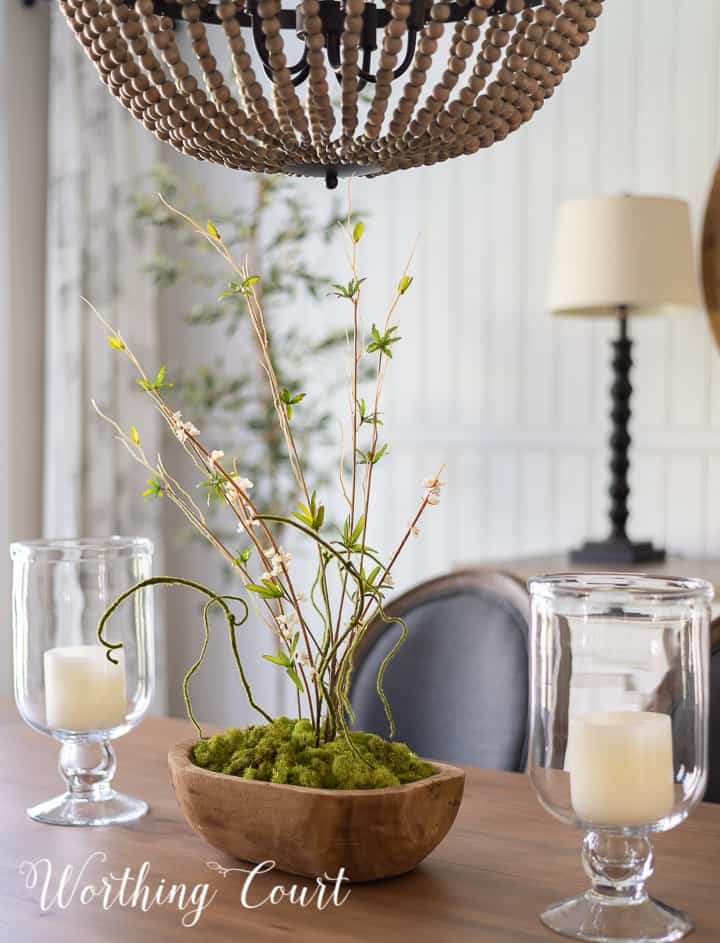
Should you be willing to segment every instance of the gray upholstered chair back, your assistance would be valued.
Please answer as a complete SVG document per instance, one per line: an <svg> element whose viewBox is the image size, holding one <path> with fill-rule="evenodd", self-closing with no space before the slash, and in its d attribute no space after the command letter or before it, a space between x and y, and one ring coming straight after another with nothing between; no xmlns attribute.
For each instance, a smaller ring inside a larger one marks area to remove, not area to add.
<svg viewBox="0 0 720 943"><path fill-rule="evenodd" d="M712 622L711 633L710 701L709 738L709 767L708 782L704 799L711 802L720 803L720 618Z"/></svg>
<svg viewBox="0 0 720 943"><path fill-rule="evenodd" d="M528 643L529 603L525 588L511 576L495 571L475 569L455 572L420 585L389 603L387 613L404 619L408 629L408 640L387 668L384 685L397 727L396 739L405 742L420 755L441 760L507 770L524 770L527 753L528 715ZM375 619L358 649L350 695L356 716L356 728L388 736L387 720L376 690L376 678L379 665L399 635L399 626Z"/></svg>

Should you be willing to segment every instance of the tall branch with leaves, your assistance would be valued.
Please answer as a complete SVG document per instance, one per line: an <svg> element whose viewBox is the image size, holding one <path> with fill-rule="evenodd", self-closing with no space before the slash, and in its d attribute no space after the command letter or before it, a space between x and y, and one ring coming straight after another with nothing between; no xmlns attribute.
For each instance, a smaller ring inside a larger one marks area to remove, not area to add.
<svg viewBox="0 0 720 943"><path fill-rule="evenodd" d="M341 219L336 203L325 214L317 211L293 178L257 174L250 177L249 200L220 212L209 203L202 189L181 179L164 163L154 167L147 191L133 198L135 220L158 230L162 248L144 267L161 290L176 289L182 321L205 332L210 328L224 334L223 352L184 370L174 370L175 390L198 423L228 443L226 451L242 455L245 474L256 482L256 498L268 507L284 507L300 498L295 479L288 472L286 443L276 419L276 402L255 357L246 356L247 344L257 346L257 336L249 324L244 292L252 285L264 311L264 342L272 356L281 400L290 420L295 412L295 438L303 452L306 468L318 487L328 484L331 474L322 457L331 441L333 415L327 404L342 385L342 374L334 368L338 354L344 347L347 333L341 329L310 333L289 319L286 312L300 300L318 303L326 297L331 281L310 255L310 249L327 246ZM197 219L213 219L211 226L222 230L224 243L236 257L246 258L250 275L245 285L234 277L212 301L193 304L185 299L225 281L222 259L217 259L209 245L199 253L196 236L179 214L155 197L161 191L167 201ZM217 505L217 482L211 477L201 486L209 506ZM325 395L307 398L308 389L322 390ZM361 221L362 214L354 213L353 222Z"/></svg>
<svg viewBox="0 0 720 943"><path fill-rule="evenodd" d="M205 445L198 427L169 405L165 391L171 386L162 368L153 374L145 370L120 332L107 324L109 346L126 356L137 374L138 386L150 399L195 466L197 473L230 515L236 530L245 536L248 544L240 553L233 551L193 498L169 472L162 458L146 456L140 435L134 425L127 431L96 408L102 417L111 423L119 440L149 474L147 494L168 498L235 569L245 594L275 635L277 650L263 657L284 673L297 692L299 716L308 716L319 744L343 734L352 750L358 753L348 729L352 718L349 694L355 653L371 622L377 619L399 626L399 636L379 667L376 687L387 716L390 734L394 734L393 717L382 685L386 669L405 639L406 628L402 620L385 612L385 596L392 583L393 567L428 507L439 503L443 469L424 481L414 514L386 563L369 543L373 482L379 464L388 458L388 444L380 441L382 393L386 371L399 341L398 305L413 283L407 265L396 285L385 317L366 332L361 312L364 279L359 272L359 250L365 231L364 223L347 220L342 227L349 249L350 280L333 286L333 292L349 309L348 338L351 364L349 388L350 455L339 459L339 484L346 507L345 518L337 529L328 522L318 483L306 465L296 432L296 418L308 405L304 397L289 395L276 368L262 301L262 283L247 260L238 262L215 221L204 225L164 201L165 210L183 220L193 234L214 250L231 272L227 290L243 302L255 338L259 364L300 500L290 512L255 499L254 482L234 463L226 462L224 450ZM228 602L240 597L220 594L198 584L175 580L205 595L203 646L199 657L187 674L184 687L189 715L194 722L188 682L201 664L208 642L208 609L217 604L228 621L235 659L252 706L267 717L251 695L235 645L235 618ZM279 534L290 529L313 548L318 564L306 595L299 591L291 554L281 546ZM108 621L121 599L103 616L97 632L110 657L118 645L107 638ZM363 369L370 363L373 377L370 395L361 395ZM126 599L145 582L123 594ZM168 576L158 582L174 582Z"/></svg>

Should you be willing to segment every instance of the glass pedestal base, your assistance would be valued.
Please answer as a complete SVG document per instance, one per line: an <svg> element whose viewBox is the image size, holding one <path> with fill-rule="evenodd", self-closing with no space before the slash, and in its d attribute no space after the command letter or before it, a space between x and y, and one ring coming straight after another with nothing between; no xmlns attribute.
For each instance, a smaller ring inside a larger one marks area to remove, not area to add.
<svg viewBox="0 0 720 943"><path fill-rule="evenodd" d="M148 803L113 790L111 785L116 766L115 753L109 740L104 738L99 740L80 737L63 741L59 759L59 769L68 787L65 793L27 809L27 815L32 819L46 824L78 826L98 826L129 823L145 815L148 811Z"/></svg>
<svg viewBox="0 0 720 943"><path fill-rule="evenodd" d="M46 824L76 826L98 826L129 823L145 815L149 807L144 801L110 790L107 795L97 798L79 798L68 792L27 809L27 815L32 819Z"/></svg>
<svg viewBox="0 0 720 943"><path fill-rule="evenodd" d="M642 900L630 903L612 902L591 890L578 896L552 906L541 914L541 920L550 929L564 936L593 943L672 943L685 937L694 927L687 915L647 896Z"/></svg>

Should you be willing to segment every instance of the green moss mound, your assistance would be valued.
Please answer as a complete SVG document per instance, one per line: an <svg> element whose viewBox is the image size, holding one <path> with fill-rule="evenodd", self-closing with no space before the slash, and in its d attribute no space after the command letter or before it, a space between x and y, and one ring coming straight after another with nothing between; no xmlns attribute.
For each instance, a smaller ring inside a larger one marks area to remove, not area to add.
<svg viewBox="0 0 720 943"><path fill-rule="evenodd" d="M363 760L354 754L344 737L316 746L313 730L308 720L295 720L282 717L267 725L250 726L243 729L229 728L226 732L198 742L193 749L194 763L203 768L248 779L310 787L333 789L372 789L407 784L430 776L436 771L431 764L421 760L404 744L389 742L376 735L354 731L351 736Z"/></svg>

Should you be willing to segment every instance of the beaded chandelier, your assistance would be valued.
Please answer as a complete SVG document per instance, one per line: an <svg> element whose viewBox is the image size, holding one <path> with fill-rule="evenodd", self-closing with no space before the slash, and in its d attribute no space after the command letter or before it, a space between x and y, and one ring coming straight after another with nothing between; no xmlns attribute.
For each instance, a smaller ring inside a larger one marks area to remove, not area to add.
<svg viewBox="0 0 720 943"><path fill-rule="evenodd" d="M530 119L555 90L587 41L603 8L602 0L452 0L305 0L284 8L282 0L178 0L58 0L60 7L110 91L153 133L185 154L236 169L324 177L329 188L337 185L338 176L380 174L440 162L490 146Z"/></svg>

